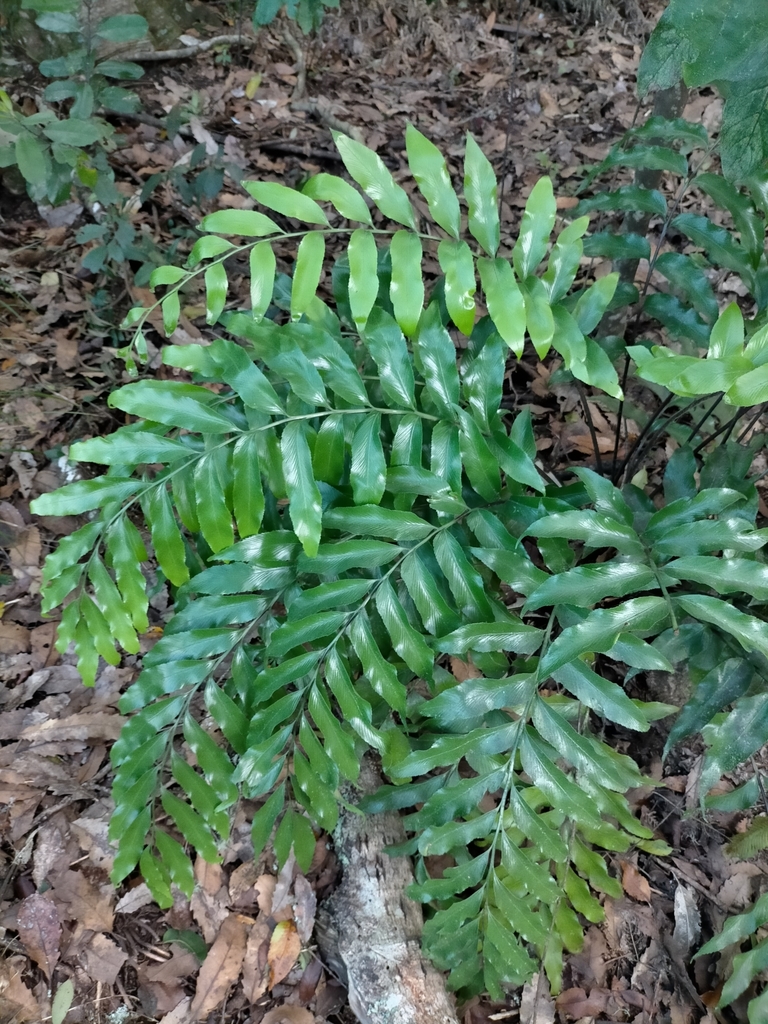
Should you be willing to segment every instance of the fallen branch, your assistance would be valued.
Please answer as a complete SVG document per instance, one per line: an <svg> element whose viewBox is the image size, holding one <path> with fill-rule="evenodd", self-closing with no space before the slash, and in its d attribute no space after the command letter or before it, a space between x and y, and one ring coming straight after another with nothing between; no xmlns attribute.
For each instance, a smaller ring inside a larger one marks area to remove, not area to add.
<svg viewBox="0 0 768 1024"><path fill-rule="evenodd" d="M257 37L240 33L222 35L206 40L200 40L197 44L161 51L142 51L131 53L121 53L119 56L121 60L140 63L154 61L161 61L185 58L202 53L218 45L233 44L238 44L246 42L253 43Z"/></svg>
<svg viewBox="0 0 768 1024"><path fill-rule="evenodd" d="M386 847L406 841L401 819L395 812L365 816L343 809L334 835L335 847L344 875L333 895L323 904L318 915L317 936L322 955L347 984L350 1007L362 1024L459 1024L442 975L422 956L420 944L423 921L421 907L405 895L407 887L415 881L409 858L388 856ZM351 799L374 792L383 782L369 754L363 760L359 782L360 792L346 794Z"/></svg>

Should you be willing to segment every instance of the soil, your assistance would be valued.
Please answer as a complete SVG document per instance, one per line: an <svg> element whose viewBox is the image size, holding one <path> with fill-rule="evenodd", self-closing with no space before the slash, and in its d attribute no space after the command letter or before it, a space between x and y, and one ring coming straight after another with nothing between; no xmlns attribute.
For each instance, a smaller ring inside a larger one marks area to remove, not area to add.
<svg viewBox="0 0 768 1024"><path fill-rule="evenodd" d="M277 876L271 855L251 860L248 809L239 809L223 865L196 864L196 896L160 912L137 877L115 890L107 879L114 852L106 837L110 805L110 746L121 728L116 699L135 677L140 656L101 670L94 689L83 689L71 657L53 649L55 625L40 612L41 567L46 554L81 522L70 517L35 519L28 503L67 479L67 445L120 426L105 400L127 378L115 351L127 340L116 327L126 309L148 299L147 272L140 259L97 275L83 268L78 231L99 215L77 203L41 212L26 197L12 171L4 172L0 195L0 683L0 1022L50 1020L50 990L71 979L75 994L67 1021L180 1023L193 1000L205 1019L241 1024L354 1020L333 967L320 961L312 935L316 902L332 893L338 873L330 841L321 840L306 879L291 863ZM514 238L529 189L544 172L551 176L564 213L591 168L646 108L638 104L633 82L644 39L637 22L580 26L557 8L505 1L426 4L423 0L345 0L311 39L280 19L258 36L191 58L150 62L139 85L143 118L112 117L118 145L111 157L130 223L147 254L178 262L191 247L200 216L216 208L248 202L239 180L255 177L295 184L320 171L339 172L329 127L341 127L377 150L397 178L404 176L404 129L411 120L448 155L450 173L459 180L465 135L469 130L495 165L502 194L502 240ZM713 1011L719 997L714 957L691 962L671 941L683 917L700 920L706 936L751 902L763 884L764 862L730 860L722 849L727 838L746 826L742 815L696 818L695 781L700 749L685 744L661 764L662 734L650 743L628 734L617 741L661 787L631 794L641 819L674 847L668 858L635 853L608 857L625 890L622 900L605 900L606 922L588 927L583 950L567 956L562 994L554 1004L532 985L496 1005L478 996L461 1009L465 1022L668 1021L678 1024L747 1019L738 1003L726 1019ZM510 376L507 403L534 413L542 459L552 472L594 460L593 440L574 386L549 387L552 367L526 357ZM162 375L160 347L210 337L199 295L188 292L179 327L169 340L156 322L149 336L148 371ZM44 83L33 78L0 83L27 113L36 110ZM611 410L590 397L589 406L601 451L614 450ZM715 125L721 102L707 91L691 95L687 117ZM163 630L169 600L162 587L152 599L152 628L143 639L146 651ZM203 942L222 966L215 986L196 955ZM170 139L159 119L182 110L189 127ZM238 33L237 12L218 4L224 32ZM738 282L724 274L719 283L722 296L738 295ZM649 25L661 6L652 0L639 6ZM287 271L294 253L277 252Z"/></svg>

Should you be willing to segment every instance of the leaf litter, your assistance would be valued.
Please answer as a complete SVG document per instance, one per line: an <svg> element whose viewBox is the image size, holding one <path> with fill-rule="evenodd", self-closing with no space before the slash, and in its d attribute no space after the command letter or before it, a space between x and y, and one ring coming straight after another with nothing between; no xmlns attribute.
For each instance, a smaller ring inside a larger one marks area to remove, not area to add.
<svg viewBox="0 0 768 1024"><path fill-rule="evenodd" d="M0 889L0 1020L36 1022L50 1017L52 993L72 1004L65 1021L145 1019L177 1024L223 1014L231 1024L299 1024L351 1020L338 981L313 951L316 904L332 889L337 869L330 845L322 839L306 877L291 858L278 877L268 854L254 862L248 839L253 805L240 805L221 866L195 862L195 892L189 901L176 890L170 910L156 908L143 881L131 879L116 891L108 878L115 852L106 834L111 805L109 748L122 727L116 701L137 674L139 657L126 657L119 669L104 665L92 690L83 689L70 655L57 655L52 624L40 615L39 588L44 554L82 522L71 516L32 521L28 501L66 481L75 468L65 460L68 444L119 426L105 399L122 378L111 308L144 302L148 292L127 278L116 292L81 267L82 246L74 242L83 208L47 223L23 196L15 196L0 222L0 544ZM635 117L634 77L642 42L596 26L578 31L551 11L525 5L513 78L515 3L427 6L419 0L394 0L387 4L344 3L313 38L288 46L280 22L263 31L258 49L217 64L214 55L150 66L139 87L149 123L125 119L112 163L134 227L160 252L174 241L184 253L199 217L217 206L253 206L237 182L255 176L292 184L321 170L338 170L328 128L339 124L379 151L397 178L404 170L404 126L413 119L447 154L456 179L467 129L492 159L503 183L502 230L513 237L528 193L542 172L551 175L564 210L587 168L601 159ZM508 1019L533 1024L575 1020L711 1022L719 992L713 957L689 963L703 924L716 931L728 915L748 906L765 889L765 857L748 863L727 857L722 838L744 832L750 823L742 814L718 814L705 823L685 816L695 805L698 750L681 744L664 770L648 749L644 766L663 786L635 794L640 818L675 848L673 857L634 856L614 861L625 895L604 900L605 923L588 927L582 949L566 957L563 990L555 1001L536 979L502 1006L476 996L463 1008L466 1024ZM574 385L549 386L551 367L522 360L506 383L519 409L527 405L539 427L537 445L555 466L591 458L594 444ZM201 190L196 211L179 202L173 178L187 171L196 144L224 153L221 196ZM149 333L150 367L161 375L175 372L159 364L159 347L207 339L202 296L191 291L170 339L157 316ZM611 412L590 396L589 407L600 452L612 452L615 424ZM188 135L167 136L159 119L182 104L195 110ZM169 596L159 587L142 653L161 635ZM719 100L694 93L687 112L689 119L717 122ZM5 82L17 102L38 100L33 85ZM724 297L737 296L740 282L724 273L716 284ZM474 665L453 659L452 669L458 680L478 674ZM156 175L160 182L142 205L137 194ZM312 97L297 94L309 68ZM289 269L293 253L277 251L281 269Z"/></svg>

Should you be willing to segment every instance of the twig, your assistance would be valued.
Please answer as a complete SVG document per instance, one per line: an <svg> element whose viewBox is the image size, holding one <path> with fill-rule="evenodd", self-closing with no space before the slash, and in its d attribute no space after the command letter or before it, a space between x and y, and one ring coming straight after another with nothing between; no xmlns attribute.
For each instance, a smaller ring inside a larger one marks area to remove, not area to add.
<svg viewBox="0 0 768 1024"><path fill-rule="evenodd" d="M290 50L296 63L296 72L297 80L292 93L291 100L296 101L301 100L304 96L306 85L306 63L304 53L299 43L286 27L283 31L283 39Z"/></svg>
<svg viewBox="0 0 768 1024"><path fill-rule="evenodd" d="M161 51L141 51L125 54L120 54L120 59L140 63L180 59L196 55L206 51L217 45L232 44L241 44L248 38L255 43L255 36L245 37L240 33L220 35L207 40L201 40L197 44Z"/></svg>
<svg viewBox="0 0 768 1024"><path fill-rule="evenodd" d="M343 133L364 144L364 136L359 128L337 117L332 111L332 104L324 98L301 100L291 103L292 110L308 112L314 115L331 129Z"/></svg>

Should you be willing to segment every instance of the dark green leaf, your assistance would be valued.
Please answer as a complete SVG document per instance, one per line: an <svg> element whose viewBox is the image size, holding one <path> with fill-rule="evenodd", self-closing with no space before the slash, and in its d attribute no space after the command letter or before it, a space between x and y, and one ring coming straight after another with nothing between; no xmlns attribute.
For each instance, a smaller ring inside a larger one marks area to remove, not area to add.
<svg viewBox="0 0 768 1024"><path fill-rule="evenodd" d="M354 507L329 509L324 513L323 523L326 527L359 536L387 537L402 542L423 540L434 531L434 527L420 517L410 512L387 509L377 505L361 505Z"/></svg>
<svg viewBox="0 0 768 1024"><path fill-rule="evenodd" d="M435 645L443 652L461 655L471 649L481 652L502 651L512 651L516 653L529 655L535 653L541 645L544 635L542 631L518 621L487 623L474 623L460 627L446 636L438 638Z"/></svg>
<svg viewBox="0 0 768 1024"><path fill-rule="evenodd" d="M411 361L403 335L397 323L383 310L378 306L372 310L365 326L364 338L366 347L376 363L379 373L382 389L389 400L397 407L414 408L414 377Z"/></svg>
<svg viewBox="0 0 768 1024"><path fill-rule="evenodd" d="M455 348L447 331L440 320L439 308L436 303L432 303L422 316L415 342L417 354L427 390L441 414L452 420L455 416L455 407L459 401L459 378L457 369Z"/></svg>
<svg viewBox="0 0 768 1024"><path fill-rule="evenodd" d="M286 425L283 431L281 443L281 450L283 458L283 470L290 503L291 518L294 530L301 541L306 555L311 558L317 554L322 528L322 506L320 493L312 473L311 455L307 439L307 427L304 421L292 421Z"/></svg>
<svg viewBox="0 0 768 1024"><path fill-rule="evenodd" d="M229 432L235 429L233 422L214 406L221 401L214 393L202 387L173 381L160 381L147 379L118 389L110 395L109 405L145 419L204 433L216 433Z"/></svg>

